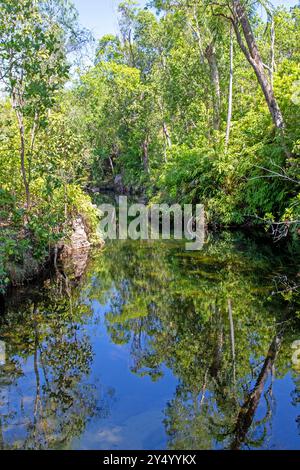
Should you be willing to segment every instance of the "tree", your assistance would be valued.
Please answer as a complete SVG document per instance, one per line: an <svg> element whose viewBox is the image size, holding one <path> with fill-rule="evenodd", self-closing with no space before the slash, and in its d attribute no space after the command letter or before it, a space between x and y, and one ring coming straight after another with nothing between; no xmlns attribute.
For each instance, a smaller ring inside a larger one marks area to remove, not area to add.
<svg viewBox="0 0 300 470"><path fill-rule="evenodd" d="M57 93L61 88L69 76L69 65L67 61L67 53L76 51L87 39L86 33L77 26L77 14L72 4L64 0L9 0L1 0L0 5L1 10L0 27L0 80L4 86L4 90L10 98L16 117L18 125L20 142L20 164L26 199L26 206L29 211L31 204L30 186L31 174L31 166L36 136L38 129L46 125L48 118L48 110L53 107Z"/></svg>
<svg viewBox="0 0 300 470"><path fill-rule="evenodd" d="M245 2L240 0L232 0L227 2L227 12L229 9L229 13L223 12L224 6L219 6L216 10L216 14L229 19L233 26L236 35L237 41L241 49L247 60L252 67L262 90L275 126L278 129L282 131L285 127L282 113L275 97L273 88L267 75L257 44L252 28Z"/></svg>
<svg viewBox="0 0 300 470"><path fill-rule="evenodd" d="M170 0L165 2L157 1L153 2L156 7L160 9L164 9L168 12L176 13L183 12L182 21L182 27L184 32L184 24L187 24L198 49L199 59L202 64L205 60L208 64L212 93L213 123L213 127L216 131L220 129L222 100L218 54L215 47L220 44L217 39L220 35L222 28L220 22L217 25L217 20L206 11L205 5L205 1L194 0L187 2L183 0Z"/></svg>
<svg viewBox="0 0 300 470"><path fill-rule="evenodd" d="M233 33L232 29L231 27L230 36L230 75L229 82L228 103L228 108L227 121L226 132L225 145L227 150L229 144L230 134L232 116L232 112L233 90L233 79L234 69L233 71L234 65L234 54Z"/></svg>
<svg viewBox="0 0 300 470"><path fill-rule="evenodd" d="M31 205L30 190L30 158L32 154L38 126L45 124L48 109L52 107L55 94L67 78L68 74L68 67L62 42L62 31L58 24L51 22L49 17L43 16L40 10L38 1L23 0L19 1L15 0L8 1L2 0L0 4L1 9L0 30L0 60L1 80L4 85L5 92L10 96L13 108L17 119L20 139L20 165L26 197L26 206L29 211ZM27 126L31 126L29 143L26 133Z"/></svg>

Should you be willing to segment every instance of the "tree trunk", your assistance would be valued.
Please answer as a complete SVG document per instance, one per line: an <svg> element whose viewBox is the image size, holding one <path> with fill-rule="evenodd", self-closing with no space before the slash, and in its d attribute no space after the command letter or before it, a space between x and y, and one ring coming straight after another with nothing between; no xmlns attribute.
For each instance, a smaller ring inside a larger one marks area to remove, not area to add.
<svg viewBox="0 0 300 470"><path fill-rule="evenodd" d="M166 139L167 147L170 148L172 147L172 143L171 138L166 124L164 121L163 126L163 131Z"/></svg>
<svg viewBox="0 0 300 470"><path fill-rule="evenodd" d="M226 132L226 136L225 143L226 149L228 148L230 137L231 124L232 116L232 111L233 89L233 75L234 57L233 36L233 30L231 26L230 37L230 74L229 85L228 106L227 127Z"/></svg>
<svg viewBox="0 0 300 470"><path fill-rule="evenodd" d="M234 386L236 383L236 365L235 342L235 338L234 325L232 307L232 300L228 298L228 311L230 326L231 347L232 356L233 370L233 376Z"/></svg>
<svg viewBox="0 0 300 470"><path fill-rule="evenodd" d="M221 369L223 357L222 358L223 350L223 346L224 334L223 329L222 316L219 308L214 305L214 317L216 321L216 325L214 325L215 330L215 342L212 363L210 367L210 371L211 377L217 379Z"/></svg>
<svg viewBox="0 0 300 470"><path fill-rule="evenodd" d="M30 185L31 179L31 175L32 161L34 148L37 130L38 128L38 120L39 116L37 112L35 112L34 120L31 131L31 139L29 156L28 161L28 185Z"/></svg>
<svg viewBox="0 0 300 470"><path fill-rule="evenodd" d="M21 172L24 186L26 198L26 206L29 211L31 203L30 190L26 171L25 160L25 131L24 126L23 119L21 115L17 109L16 108L16 112L18 123L20 138L20 152Z"/></svg>
<svg viewBox="0 0 300 470"><path fill-rule="evenodd" d="M108 157L110 166L112 173L113 176L115 172L114 170L114 166L113 161L111 156Z"/></svg>
<svg viewBox="0 0 300 470"><path fill-rule="evenodd" d="M165 122L163 122L163 131L165 138L166 145L165 143L164 158L165 162L167 162L167 149L169 149L172 147L172 143L171 138L169 133L168 128Z"/></svg>
<svg viewBox="0 0 300 470"><path fill-rule="evenodd" d="M208 62L210 71L211 80L213 88L213 126L215 130L220 130L220 120L221 102L221 98L220 79L217 59L215 49L213 42L212 41L205 51L205 56Z"/></svg>
<svg viewBox="0 0 300 470"><path fill-rule="evenodd" d="M264 95L271 115L276 128L282 130L284 129L284 122L282 114L278 104L276 100L272 86L269 82L254 36L247 14L245 7L240 0L233 0L234 12L233 24L238 42L240 47L248 61L254 70ZM239 26L241 26L247 46L245 44L240 33Z"/></svg>
<svg viewBox="0 0 300 470"><path fill-rule="evenodd" d="M128 41L130 57L130 61L131 67L135 68L136 66L135 54L134 53L132 39L132 33L130 29L128 36Z"/></svg>
<svg viewBox="0 0 300 470"><path fill-rule="evenodd" d="M144 170L148 175L149 173L149 161L148 152L149 142L148 137L143 141L142 148L142 154Z"/></svg>
<svg viewBox="0 0 300 470"><path fill-rule="evenodd" d="M242 406L239 413L235 429L235 436L230 448L233 450L239 450L244 441L250 428L262 394L267 379L275 363L282 341L283 331L275 336L271 344L264 363L255 385L252 391Z"/></svg>
<svg viewBox="0 0 300 470"><path fill-rule="evenodd" d="M272 18L271 21L271 58L270 75L270 79L272 87L273 85L273 78L276 67L275 56L275 39L276 41L275 25L274 18Z"/></svg>

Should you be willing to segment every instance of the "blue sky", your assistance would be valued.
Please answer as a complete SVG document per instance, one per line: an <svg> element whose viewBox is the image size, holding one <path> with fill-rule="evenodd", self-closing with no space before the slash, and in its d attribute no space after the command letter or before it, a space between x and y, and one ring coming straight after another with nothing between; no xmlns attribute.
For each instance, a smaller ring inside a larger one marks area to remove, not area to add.
<svg viewBox="0 0 300 470"><path fill-rule="evenodd" d="M73 0L73 1L79 12L81 24L93 32L94 36L98 38L105 34L117 32L117 7L120 2L119 0ZM273 0L273 4L277 6L279 5L292 6L296 4L298 0ZM138 0L140 5L146 5L146 0Z"/></svg>
<svg viewBox="0 0 300 470"><path fill-rule="evenodd" d="M73 1L79 13L80 19L80 23L85 27L89 29L93 32L95 37L99 38L105 34L113 33L117 32L117 7L121 0L73 0ZM137 3L142 6L146 5L146 0L141 0Z"/></svg>

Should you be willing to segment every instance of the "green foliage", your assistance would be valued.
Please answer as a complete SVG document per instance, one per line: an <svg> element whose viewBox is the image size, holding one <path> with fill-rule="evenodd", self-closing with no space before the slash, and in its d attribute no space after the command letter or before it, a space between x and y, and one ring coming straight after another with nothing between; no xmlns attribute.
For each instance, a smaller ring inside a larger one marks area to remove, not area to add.
<svg viewBox="0 0 300 470"><path fill-rule="evenodd" d="M48 1L6 1L2 0L0 4L0 62L1 70L0 79L2 92L1 101L0 138L0 225L1 235L0 248L1 252L0 281L1 291L5 288L9 279L16 283L21 283L31 278L45 261L58 241L71 235L72 219L80 215L83 219L92 242L97 240L98 214L90 199L83 191L90 175L90 153L84 137L76 128L76 121L71 114L71 101L68 93L62 90L69 77L70 64L68 60L68 52L75 52L79 42L85 40L85 32L78 27L76 11L71 3L59 0Z"/></svg>
<svg viewBox="0 0 300 470"><path fill-rule="evenodd" d="M215 224L232 225L257 222L268 213L272 213L276 221L297 216L291 208L298 204L297 200L299 176L299 126L300 112L298 94L298 84L300 80L299 58L299 7L289 11L285 8L271 9L264 3L268 16L267 24L258 14L255 7L249 9L249 17L266 70L271 60L271 14L274 20L275 34L274 59L276 66L272 78L274 92L285 120L284 137L275 131L265 99L252 69L234 38L234 58L233 108L229 146L224 145L228 104L230 26L222 16L218 16L221 7L212 14L205 1L197 2L151 2L163 14L158 17L149 10L138 9L133 2L124 2L120 7L120 35L106 36L99 42L96 64L84 75L74 93L78 98L77 109L82 109L89 142L93 152L92 172L95 185L103 180L113 180L116 174L121 174L125 186L146 191L151 201L188 203L198 202L205 203L208 221ZM219 129L213 127L217 115L215 82L217 72L219 84L220 106Z"/></svg>
<svg viewBox="0 0 300 470"><path fill-rule="evenodd" d="M207 189L213 194L216 188L208 188L211 177L212 179L214 151L208 148L203 141L203 146L198 148L191 149L186 146L174 146L168 153L167 163L164 166L164 171L158 174L157 186L159 190L158 196L159 200L168 200L173 203L178 202L183 204L200 201L204 197L210 195L205 193ZM217 178L215 182L217 187Z"/></svg>
<svg viewBox="0 0 300 470"><path fill-rule="evenodd" d="M119 7L120 31L118 35L105 35L98 43L94 66L85 69L73 86L64 87L71 71L68 53L86 40L87 34L79 29L77 13L71 3L60 0L1 1L0 38L1 85L3 89L0 125L0 222L23 239L30 238L33 251L38 259L43 259L51 246L70 233L71 220L81 212L92 240L96 234L98 215L89 198L82 192L89 186L110 186L118 176L126 190L146 193L151 202L204 203L209 224L225 226L270 222L284 223L297 238L299 226L299 129L300 111L298 90L300 81L299 56L299 8L267 10L267 21L261 18L254 6L247 10L258 47L285 122L284 134L275 130L266 101L253 70L233 34L233 94L230 142L225 141L227 122L231 40L230 23L222 16L217 1L213 11L205 0L151 2L162 13L156 16L151 9L141 9L132 1L122 2ZM274 58L271 52L272 34L271 15L275 30Z"/></svg>

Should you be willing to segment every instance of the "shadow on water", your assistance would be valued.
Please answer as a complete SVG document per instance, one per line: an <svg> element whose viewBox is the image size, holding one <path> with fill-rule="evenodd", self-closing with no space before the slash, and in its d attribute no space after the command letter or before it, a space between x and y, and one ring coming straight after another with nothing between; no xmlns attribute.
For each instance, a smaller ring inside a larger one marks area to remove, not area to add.
<svg viewBox="0 0 300 470"><path fill-rule="evenodd" d="M66 281L64 277L58 276L26 289L15 291L6 299L5 314L0 316L0 444L2 448L50 449L61 448L92 449L195 449L300 448L300 376L296 366L292 364L292 342L300 339L299 300L299 259L280 249L248 238L239 233L224 233L210 239L201 252L185 252L183 243L175 241L137 242L110 242L102 253L93 252L83 278Z"/></svg>

